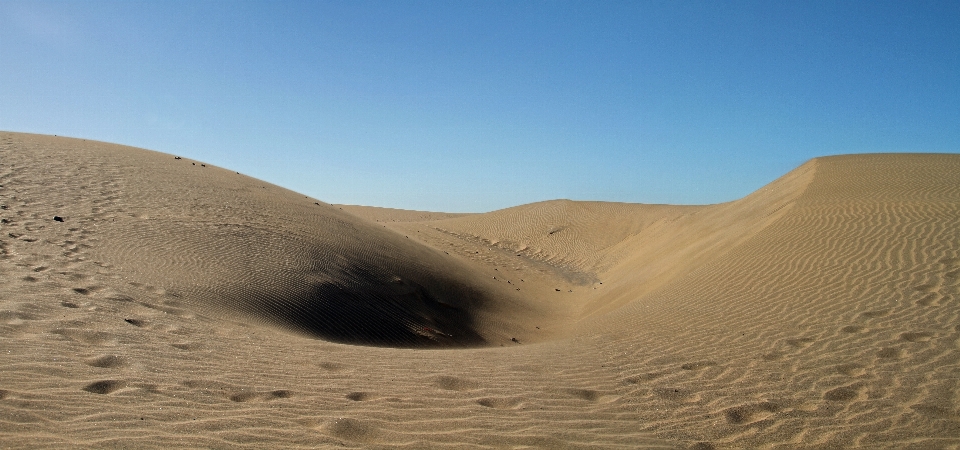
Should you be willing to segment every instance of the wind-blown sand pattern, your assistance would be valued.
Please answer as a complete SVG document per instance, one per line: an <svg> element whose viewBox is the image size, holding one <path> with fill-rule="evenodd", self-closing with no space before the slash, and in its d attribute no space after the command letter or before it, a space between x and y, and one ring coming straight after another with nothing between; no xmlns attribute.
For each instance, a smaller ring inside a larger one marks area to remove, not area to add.
<svg viewBox="0 0 960 450"><path fill-rule="evenodd" d="M225 169L170 155L93 141L2 132L0 146L0 448L54 447L639 448L959 448L960 440L960 155L900 154L836 156L814 159L743 199L719 205L682 206L550 201L481 214L445 214L328 204Z"/></svg>

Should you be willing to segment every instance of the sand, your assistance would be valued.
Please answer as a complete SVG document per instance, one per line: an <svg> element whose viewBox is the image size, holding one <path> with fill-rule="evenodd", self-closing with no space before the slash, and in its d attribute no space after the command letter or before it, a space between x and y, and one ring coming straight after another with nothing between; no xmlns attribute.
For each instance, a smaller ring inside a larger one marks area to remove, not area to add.
<svg viewBox="0 0 960 450"><path fill-rule="evenodd" d="M222 168L162 153L79 139L1 132L0 143L0 448L265 448L960 448L960 154L885 154L815 158L741 200L709 206L650 205L557 200L479 214L448 214L329 204Z"/></svg>

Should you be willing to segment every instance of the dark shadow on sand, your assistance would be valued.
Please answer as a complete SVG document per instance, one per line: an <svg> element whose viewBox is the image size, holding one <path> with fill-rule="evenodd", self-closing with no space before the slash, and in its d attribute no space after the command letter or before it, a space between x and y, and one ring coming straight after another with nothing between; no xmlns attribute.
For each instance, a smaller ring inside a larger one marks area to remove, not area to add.
<svg viewBox="0 0 960 450"><path fill-rule="evenodd" d="M475 328L474 308L485 303L486 295L478 290L443 276L434 274L417 276L427 287L411 279L394 276L388 277L361 267L353 267L348 269L339 268L334 282L307 282L295 287L285 283L290 289L285 292L254 292L261 290L254 287L241 295L241 309L265 321L324 340L346 344L402 348L457 347L480 347L488 344Z"/></svg>

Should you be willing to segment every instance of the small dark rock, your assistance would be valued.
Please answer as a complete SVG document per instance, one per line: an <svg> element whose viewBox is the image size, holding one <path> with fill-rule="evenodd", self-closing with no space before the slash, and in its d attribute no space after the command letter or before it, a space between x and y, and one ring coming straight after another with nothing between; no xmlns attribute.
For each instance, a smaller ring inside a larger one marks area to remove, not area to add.
<svg viewBox="0 0 960 450"><path fill-rule="evenodd" d="M59 222L64 222L64 219L62 217L58 216L54 216L53 220Z"/></svg>
<svg viewBox="0 0 960 450"><path fill-rule="evenodd" d="M511 339L511 341L519 344L521 342L515 337Z"/></svg>
<svg viewBox="0 0 960 450"><path fill-rule="evenodd" d="M175 156L175 159L178 160L182 159L181 157L177 156Z"/></svg>

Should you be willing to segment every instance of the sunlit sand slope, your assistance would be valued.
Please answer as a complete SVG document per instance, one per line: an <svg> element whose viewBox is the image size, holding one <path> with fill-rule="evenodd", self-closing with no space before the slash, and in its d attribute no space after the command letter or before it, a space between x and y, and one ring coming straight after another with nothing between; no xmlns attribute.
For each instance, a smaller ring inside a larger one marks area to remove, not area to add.
<svg viewBox="0 0 960 450"><path fill-rule="evenodd" d="M960 446L960 355L960 155L856 155L814 159L743 199L719 205L681 206L551 201L480 214L456 215L327 204L209 164L107 143L0 132L0 447L407 448L954 448Z"/></svg>
<svg viewBox="0 0 960 450"><path fill-rule="evenodd" d="M524 312L514 294L471 275L470 270L444 254L304 196L220 168L159 153L91 142L31 136L26 144L4 156L10 208L31 205L41 207L37 212L12 214L8 226L21 225L17 233L27 238L33 230L56 230L69 249L89 248L89 257L106 267L120 267L131 282L153 286L164 293L168 307L190 306L214 314L238 315L244 320L258 320L335 341L390 346L481 345L511 337L512 326L498 319ZM56 214L66 219L62 223L50 221Z"/></svg>
<svg viewBox="0 0 960 450"><path fill-rule="evenodd" d="M614 309L637 300L639 296L689 273L710 259L726 253L779 219L792 208L797 198L812 180L817 163L811 161L753 194L735 202L706 206L649 205L601 202L547 201L482 214L418 222L398 221L386 225L484 267L495 267L501 276L508 274L523 279L525 301L562 312L572 321ZM364 211L370 208L344 206L346 211ZM572 295L553 295L557 288Z"/></svg>
<svg viewBox="0 0 960 450"><path fill-rule="evenodd" d="M630 401L649 411L645 417L672 434L738 447L783 446L935 448L960 446L960 394L957 390L960 356L960 155L861 155L820 158L809 164L813 178L783 206L780 218L745 237L735 247L700 254L697 268L649 292L644 287L624 287L619 295L645 293L623 307L585 324L631 387Z"/></svg>
<svg viewBox="0 0 960 450"><path fill-rule="evenodd" d="M625 398L668 435L732 446L916 446L921 448L960 444L960 399L955 386L960 370L958 288L960 258L960 155L858 155L817 158L743 199L721 205L686 207L558 201L538 203L474 216L420 223L422 234L431 230L488 251L505 250L508 256L489 261L504 267L510 254L554 266L555 284L572 273L581 283L572 283L574 294L553 303L569 311L581 335L592 336L630 393ZM414 224L396 224L397 229L413 230ZM463 255L469 258L475 250L464 245ZM437 238L439 246L452 245Z"/></svg>

